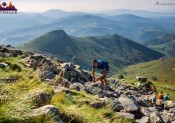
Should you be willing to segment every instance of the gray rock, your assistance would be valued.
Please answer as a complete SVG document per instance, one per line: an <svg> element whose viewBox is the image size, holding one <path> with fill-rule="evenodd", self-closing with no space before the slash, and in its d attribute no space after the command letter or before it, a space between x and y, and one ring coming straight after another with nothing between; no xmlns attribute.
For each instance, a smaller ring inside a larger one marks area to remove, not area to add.
<svg viewBox="0 0 175 123"><path fill-rule="evenodd" d="M85 85L85 90L86 92L94 95L98 95L99 93L100 91L101 93L101 88L100 87L96 87L96 86L100 86L100 84L91 82L87 82Z"/></svg>
<svg viewBox="0 0 175 123"><path fill-rule="evenodd" d="M69 86L70 89L74 89L78 91L82 91L86 88L80 83L74 83Z"/></svg>
<svg viewBox="0 0 175 123"><path fill-rule="evenodd" d="M129 111L134 111L138 110L138 106L137 102L135 102L127 97L122 95L123 96L120 96L118 100L123 106L125 110L131 112Z"/></svg>
<svg viewBox="0 0 175 123"><path fill-rule="evenodd" d="M110 99L108 100L108 104L109 102L108 107L114 111L118 112L124 109L124 108L120 102L116 100Z"/></svg>
<svg viewBox="0 0 175 123"><path fill-rule="evenodd" d="M90 79L91 75L89 74L87 74L89 73L80 68L81 67L76 65L75 68L75 70L78 74L80 79L86 82L91 81Z"/></svg>
<svg viewBox="0 0 175 123"><path fill-rule="evenodd" d="M173 108L171 108L169 109L169 113L175 113L175 107Z"/></svg>
<svg viewBox="0 0 175 123"><path fill-rule="evenodd" d="M147 116L143 117L137 122L140 123L150 123L150 118Z"/></svg>
<svg viewBox="0 0 175 123"><path fill-rule="evenodd" d="M45 106L37 108L38 109L34 109L32 115L36 117L39 116L46 115L47 116L52 120L59 122L61 121L60 118L60 116L58 108L52 105L45 105Z"/></svg>
<svg viewBox="0 0 175 123"><path fill-rule="evenodd" d="M151 113L147 108L143 107L141 109L141 113L146 116L150 116Z"/></svg>
<svg viewBox="0 0 175 123"><path fill-rule="evenodd" d="M150 119L151 123L162 123L163 122L161 117L159 113L154 112L150 114Z"/></svg>
<svg viewBox="0 0 175 123"><path fill-rule="evenodd" d="M174 103L172 102L174 101L168 100L166 101L164 101L164 108L168 109L171 108L175 107Z"/></svg>
<svg viewBox="0 0 175 123"><path fill-rule="evenodd" d="M149 102L143 98L138 98L138 100L137 100L139 105L144 107L148 107L149 106Z"/></svg>
<svg viewBox="0 0 175 123"><path fill-rule="evenodd" d="M165 114L161 115L161 116L164 123L171 123L171 119L170 121L171 118L166 114Z"/></svg>
<svg viewBox="0 0 175 123"><path fill-rule="evenodd" d="M154 107L148 107L148 110L151 112L159 112L157 111L159 110Z"/></svg>
<svg viewBox="0 0 175 123"><path fill-rule="evenodd" d="M130 119L134 119L135 116L133 114L129 113L119 113L120 115L126 118Z"/></svg>
<svg viewBox="0 0 175 123"><path fill-rule="evenodd" d="M103 101L95 101L90 103L91 107L92 107L97 109L105 106L105 102Z"/></svg>

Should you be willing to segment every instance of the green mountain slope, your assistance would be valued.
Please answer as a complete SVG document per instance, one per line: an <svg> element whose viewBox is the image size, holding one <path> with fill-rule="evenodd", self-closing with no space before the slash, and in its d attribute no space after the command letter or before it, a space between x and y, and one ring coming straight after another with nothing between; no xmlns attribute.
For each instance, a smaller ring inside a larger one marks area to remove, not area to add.
<svg viewBox="0 0 175 123"><path fill-rule="evenodd" d="M48 33L37 38L19 47L22 49L46 54L56 56L66 61L71 61L80 65L84 68L91 68L91 60L95 58L103 59L108 61L109 62L112 69L113 70L117 69L115 68L120 68L126 65L130 65L130 64L148 61L156 59L163 57L163 54L136 43L130 40L115 34L115 35L104 36L94 37L78 37L68 36L64 31L60 30L56 30Z"/></svg>

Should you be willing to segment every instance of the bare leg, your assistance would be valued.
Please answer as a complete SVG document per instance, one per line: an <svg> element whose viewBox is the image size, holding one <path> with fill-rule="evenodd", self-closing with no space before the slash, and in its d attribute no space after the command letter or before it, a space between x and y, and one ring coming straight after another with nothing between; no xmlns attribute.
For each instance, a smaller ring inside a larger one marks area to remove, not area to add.
<svg viewBox="0 0 175 123"><path fill-rule="evenodd" d="M104 80L102 79L100 79L100 81L102 85L103 88L104 86Z"/></svg>
<svg viewBox="0 0 175 123"><path fill-rule="evenodd" d="M107 84L108 86L107 80L105 77L103 80L106 86Z"/></svg>

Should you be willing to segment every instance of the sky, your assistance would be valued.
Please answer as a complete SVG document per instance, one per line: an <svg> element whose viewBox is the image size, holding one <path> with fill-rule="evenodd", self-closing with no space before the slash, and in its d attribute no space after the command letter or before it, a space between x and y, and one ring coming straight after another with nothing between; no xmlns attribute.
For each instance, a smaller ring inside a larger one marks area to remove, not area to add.
<svg viewBox="0 0 175 123"><path fill-rule="evenodd" d="M59 9L67 11L76 11L93 12L97 12L110 10L123 9L142 10L154 11L159 12L175 12L175 0L4 0L0 0L1 3L5 1L8 3L11 1L20 12L43 12L50 9ZM154 3L158 2L159 1L159 3L174 3L174 5L157 5Z"/></svg>

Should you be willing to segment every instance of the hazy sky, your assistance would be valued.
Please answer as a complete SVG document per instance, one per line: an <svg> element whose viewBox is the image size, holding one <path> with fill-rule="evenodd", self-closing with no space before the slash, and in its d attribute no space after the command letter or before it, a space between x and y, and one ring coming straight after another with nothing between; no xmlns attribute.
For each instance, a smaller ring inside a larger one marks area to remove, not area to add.
<svg viewBox="0 0 175 123"><path fill-rule="evenodd" d="M154 11L175 12L175 0L0 0L0 2L6 1L7 3L11 1L16 7L19 11L28 12L42 12L51 9L61 9L67 11L101 11L106 10L125 9L144 10ZM162 3L174 3L174 5L156 5L154 4L158 1Z"/></svg>

